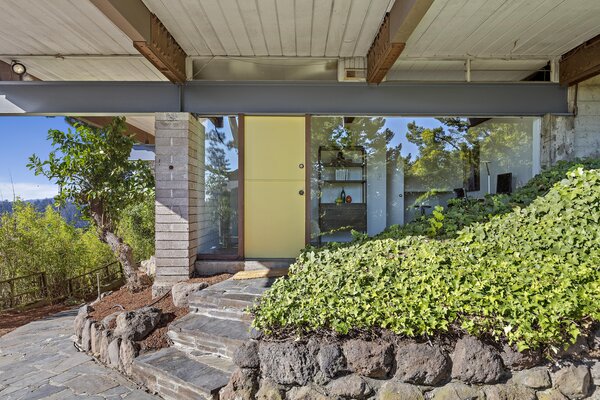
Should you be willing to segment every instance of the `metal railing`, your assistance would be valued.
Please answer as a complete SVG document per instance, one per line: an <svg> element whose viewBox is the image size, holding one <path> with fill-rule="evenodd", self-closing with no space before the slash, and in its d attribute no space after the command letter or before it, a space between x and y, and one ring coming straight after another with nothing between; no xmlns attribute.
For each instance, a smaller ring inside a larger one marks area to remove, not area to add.
<svg viewBox="0 0 600 400"><path fill-rule="evenodd" d="M72 297L78 297L83 298L91 295L97 291L98 293L116 288L124 283L124 277L120 263L116 261L94 269L82 274L64 279L64 277L48 275L45 271L0 281L0 310L4 310L19 307L25 307L42 302L50 302Z"/></svg>

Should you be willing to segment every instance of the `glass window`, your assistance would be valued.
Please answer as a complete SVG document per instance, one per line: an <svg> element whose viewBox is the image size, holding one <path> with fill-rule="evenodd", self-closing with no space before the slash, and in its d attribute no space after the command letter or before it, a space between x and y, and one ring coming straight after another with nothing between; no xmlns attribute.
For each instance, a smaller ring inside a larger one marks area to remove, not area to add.
<svg viewBox="0 0 600 400"><path fill-rule="evenodd" d="M231 117L224 117L202 118L201 122L204 129L204 135L205 139L201 149L205 156L204 168L199 175L198 224L199 234L198 253L212 255L237 256L239 235L238 230L238 121L236 116Z"/></svg>
<svg viewBox="0 0 600 400"><path fill-rule="evenodd" d="M539 169L539 129L539 118L494 118L490 119L448 118L364 117L340 117L314 116L311 122L311 231L313 243L350 240L352 229L374 235L392 225L406 223L428 214L438 205L445 206L450 199L467 197L482 198L485 194L511 191L527 182Z"/></svg>

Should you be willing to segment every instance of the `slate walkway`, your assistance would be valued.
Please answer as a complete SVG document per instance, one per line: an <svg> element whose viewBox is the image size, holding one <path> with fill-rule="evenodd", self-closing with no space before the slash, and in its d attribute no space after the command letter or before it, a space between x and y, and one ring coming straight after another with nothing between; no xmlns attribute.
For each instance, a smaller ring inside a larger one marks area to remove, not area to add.
<svg viewBox="0 0 600 400"><path fill-rule="evenodd" d="M98 364L89 356L76 350L71 339L73 320L78 310L63 312L47 318L27 324L0 338L0 400L11 400L58 399L62 400L81 399L115 400L119 399L136 400L150 400L159 398L145 392L117 372Z"/></svg>

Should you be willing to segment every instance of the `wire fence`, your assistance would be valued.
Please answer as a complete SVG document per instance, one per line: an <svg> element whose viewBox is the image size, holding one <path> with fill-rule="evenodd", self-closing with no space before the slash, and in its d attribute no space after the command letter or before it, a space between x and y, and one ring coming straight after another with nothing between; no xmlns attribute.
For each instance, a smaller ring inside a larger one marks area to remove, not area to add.
<svg viewBox="0 0 600 400"><path fill-rule="evenodd" d="M44 272L40 272L0 281L0 311L20 307L28 307L40 303L53 302L72 297L79 298L85 298L95 293L99 293L119 287L124 283L124 275L120 264L116 261L79 275L67 278L49 275Z"/></svg>

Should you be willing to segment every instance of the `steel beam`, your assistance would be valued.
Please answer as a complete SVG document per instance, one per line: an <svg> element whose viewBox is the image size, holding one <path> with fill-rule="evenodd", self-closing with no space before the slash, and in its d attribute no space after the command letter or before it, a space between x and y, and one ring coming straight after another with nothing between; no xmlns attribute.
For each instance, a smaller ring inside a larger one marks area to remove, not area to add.
<svg viewBox="0 0 600 400"><path fill-rule="evenodd" d="M229 83L217 82L192 82L179 86L164 82L0 82L0 95L27 114L56 115L88 115L167 112L189 112L207 115L230 115L239 113L258 114L280 114L380 115L443 116L520 116L568 113L567 100L567 89L554 83L529 82L517 83L386 83L376 86L359 83L283 83L248 82Z"/></svg>

